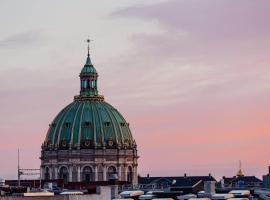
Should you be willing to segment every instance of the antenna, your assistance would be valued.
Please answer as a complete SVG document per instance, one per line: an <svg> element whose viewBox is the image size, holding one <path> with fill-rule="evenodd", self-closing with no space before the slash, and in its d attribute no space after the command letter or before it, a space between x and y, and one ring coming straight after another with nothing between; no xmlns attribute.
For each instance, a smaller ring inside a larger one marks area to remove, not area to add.
<svg viewBox="0 0 270 200"><path fill-rule="evenodd" d="M21 186L21 176L26 176L39 175L40 183L40 187L41 185L41 168L37 169L30 169L20 168L20 150L18 149L17 159L18 169L17 168L18 172L17 171L18 175L18 186Z"/></svg>
<svg viewBox="0 0 270 200"><path fill-rule="evenodd" d="M18 147L17 158L17 163L18 161L17 165L18 164L17 168L18 166L17 172L18 170L17 174L18 172L18 186L20 186L20 152Z"/></svg>
<svg viewBox="0 0 270 200"><path fill-rule="evenodd" d="M241 171L242 168L242 164L240 159L239 161L239 168Z"/></svg>

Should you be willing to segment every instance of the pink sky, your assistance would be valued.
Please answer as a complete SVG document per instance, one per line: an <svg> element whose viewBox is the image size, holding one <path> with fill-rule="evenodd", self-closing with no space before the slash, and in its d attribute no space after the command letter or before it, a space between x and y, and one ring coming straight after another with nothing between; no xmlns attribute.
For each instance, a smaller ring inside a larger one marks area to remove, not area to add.
<svg viewBox="0 0 270 200"><path fill-rule="evenodd" d="M0 106L1 110L0 121L0 177L9 178L16 178L16 159L17 148L21 149L21 167L39 168L40 145L45 137L48 125L57 113L79 93L79 72L84 63L86 54L84 40L89 34L94 40L92 47L92 60L99 73L99 90L106 100L119 110L131 124L131 129L138 145L140 158L139 163L139 173L159 176L166 175L182 176L185 172L189 175L206 175L210 173L217 177L235 175L238 168L238 160L242 160L243 170L248 175L255 175L259 177L267 172L270 155L270 109L268 105L270 100L270 28L269 24L270 14L270 2L266 0L219 0L202 0L138 1L87 1L82 0L71 2L49 0L40 4L33 0L23 1L0 1L0 65ZM11 9L14 14L10 15Z"/></svg>

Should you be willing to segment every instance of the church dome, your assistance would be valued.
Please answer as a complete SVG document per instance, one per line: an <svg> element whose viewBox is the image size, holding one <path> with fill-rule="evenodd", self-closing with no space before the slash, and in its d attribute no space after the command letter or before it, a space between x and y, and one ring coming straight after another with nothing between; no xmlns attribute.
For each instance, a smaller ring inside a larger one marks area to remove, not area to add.
<svg viewBox="0 0 270 200"><path fill-rule="evenodd" d="M101 147L124 147L128 148L133 146L133 139L129 127L129 125L123 117L113 106L102 100L84 99L86 100L76 100L61 110L50 125L45 141L46 147L55 146L60 148L73 147L81 147L83 148L92 147L96 148Z"/></svg>
<svg viewBox="0 0 270 200"><path fill-rule="evenodd" d="M104 101L104 97L98 94L97 85L97 81L98 75L96 70L92 64L88 50L88 53L86 63L81 71L80 76L81 88L80 95L74 97L74 101L61 110L51 123L48 130L47 135L43 144L43 148L48 150L65 149L77 149L90 148L88 149L106 148L129 149L136 148L136 144L131 134L129 127L129 125L121 114L111 105Z"/></svg>

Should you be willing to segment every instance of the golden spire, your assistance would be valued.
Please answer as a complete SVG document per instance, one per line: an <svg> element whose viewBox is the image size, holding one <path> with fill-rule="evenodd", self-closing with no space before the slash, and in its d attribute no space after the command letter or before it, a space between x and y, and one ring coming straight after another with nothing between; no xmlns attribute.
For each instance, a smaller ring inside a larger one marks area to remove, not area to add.
<svg viewBox="0 0 270 200"><path fill-rule="evenodd" d="M239 162L239 169L236 175L238 176L236 177L243 177L244 175L244 174L242 170L242 164L240 159Z"/></svg>

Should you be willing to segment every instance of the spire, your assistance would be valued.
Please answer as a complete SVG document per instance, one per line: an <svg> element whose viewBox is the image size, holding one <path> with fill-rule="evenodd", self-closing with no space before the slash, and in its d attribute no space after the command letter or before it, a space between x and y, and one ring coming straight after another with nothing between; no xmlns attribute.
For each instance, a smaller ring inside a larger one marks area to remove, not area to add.
<svg viewBox="0 0 270 200"><path fill-rule="evenodd" d="M90 42L94 40L90 40L88 36L88 39L86 41L88 44L88 49L87 47L88 50L86 64L84 65L92 65L92 63L90 57Z"/></svg>
<svg viewBox="0 0 270 200"><path fill-rule="evenodd" d="M244 174L242 170L242 164L240 159L239 161L239 169L237 173L237 177L241 177L245 175Z"/></svg>

